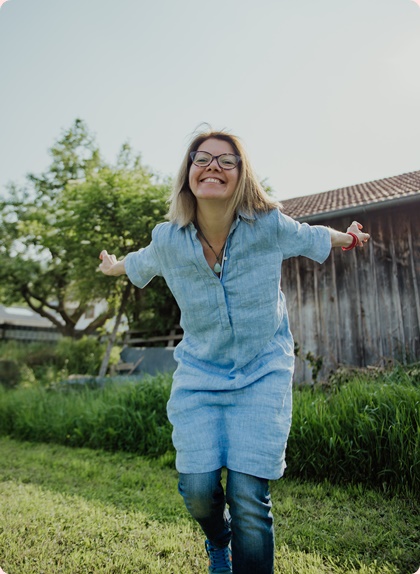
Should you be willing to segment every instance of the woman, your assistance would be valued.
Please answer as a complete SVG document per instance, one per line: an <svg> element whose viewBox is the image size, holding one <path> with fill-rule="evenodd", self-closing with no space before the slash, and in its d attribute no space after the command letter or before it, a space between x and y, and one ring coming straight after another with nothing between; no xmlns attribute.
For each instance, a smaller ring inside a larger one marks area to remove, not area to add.
<svg viewBox="0 0 420 574"><path fill-rule="evenodd" d="M253 172L239 139L224 132L209 132L195 136L186 154L171 199L168 222L156 226L149 246L118 261L114 255L102 252L100 269L107 275L126 274L135 285L142 288L156 275L163 276L179 305L184 337L174 354L178 364L168 405L168 417L173 426L173 440L177 453L176 465L179 472L179 490L191 515L199 522L205 534L210 573L272 574L274 570L274 536L268 480L281 478L285 467L285 449L290 427L294 344L289 328L284 296L280 288L282 259L303 255L321 263L326 259L332 246L348 249L363 245L369 238L356 221L343 233L324 227L301 224L282 214L278 204L266 195ZM227 468L226 494L220 480L222 466Z"/></svg>

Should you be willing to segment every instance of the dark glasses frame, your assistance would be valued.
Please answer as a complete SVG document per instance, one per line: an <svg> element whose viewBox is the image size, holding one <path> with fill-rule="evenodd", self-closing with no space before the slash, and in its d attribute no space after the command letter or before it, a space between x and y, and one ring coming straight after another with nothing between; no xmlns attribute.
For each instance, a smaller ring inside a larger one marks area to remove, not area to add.
<svg viewBox="0 0 420 574"><path fill-rule="evenodd" d="M227 170L235 169L239 165L241 161L241 157L239 155L230 153L225 153L215 156L208 152L201 150L197 150L190 153L191 162L195 165L199 167L208 167L212 162L215 159L220 169ZM223 156L230 156L235 157L237 161L236 165L229 167L221 166L218 159ZM205 154L210 158L208 162L204 165L200 163L200 164L195 163L195 158L198 153Z"/></svg>

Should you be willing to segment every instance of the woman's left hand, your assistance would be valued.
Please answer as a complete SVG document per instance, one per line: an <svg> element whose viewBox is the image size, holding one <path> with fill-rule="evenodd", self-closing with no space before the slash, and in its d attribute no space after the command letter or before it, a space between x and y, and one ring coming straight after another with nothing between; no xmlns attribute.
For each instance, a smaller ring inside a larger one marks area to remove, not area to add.
<svg viewBox="0 0 420 574"><path fill-rule="evenodd" d="M365 243L370 239L370 235L361 231L363 229L363 225L357 222L358 221L353 221L351 225L347 228L347 233L351 232L352 233L356 235L358 240L357 246L361 246Z"/></svg>

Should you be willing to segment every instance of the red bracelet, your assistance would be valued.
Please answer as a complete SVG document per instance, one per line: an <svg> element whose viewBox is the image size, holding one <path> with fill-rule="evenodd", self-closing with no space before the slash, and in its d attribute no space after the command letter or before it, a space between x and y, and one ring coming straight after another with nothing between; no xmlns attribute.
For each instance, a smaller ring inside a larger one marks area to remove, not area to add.
<svg viewBox="0 0 420 574"><path fill-rule="evenodd" d="M350 246L346 247L342 247L343 252L344 251L348 251L354 249L358 243L359 240L358 239L357 235L352 232L347 232L347 234L351 235L353 239L353 240Z"/></svg>

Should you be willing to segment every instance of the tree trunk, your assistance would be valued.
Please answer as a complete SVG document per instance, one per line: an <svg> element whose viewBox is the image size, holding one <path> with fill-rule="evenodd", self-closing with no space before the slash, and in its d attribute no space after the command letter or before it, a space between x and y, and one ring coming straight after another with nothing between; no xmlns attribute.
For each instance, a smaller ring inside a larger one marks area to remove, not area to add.
<svg viewBox="0 0 420 574"><path fill-rule="evenodd" d="M104 377L106 374L110 358L111 352L115 342L118 330L126 304L128 300L131 288L131 283L127 283L122 297L120 306L118 312L113 330L109 337L107 346L105 354L103 359L101 365L99 372L99 377Z"/></svg>

